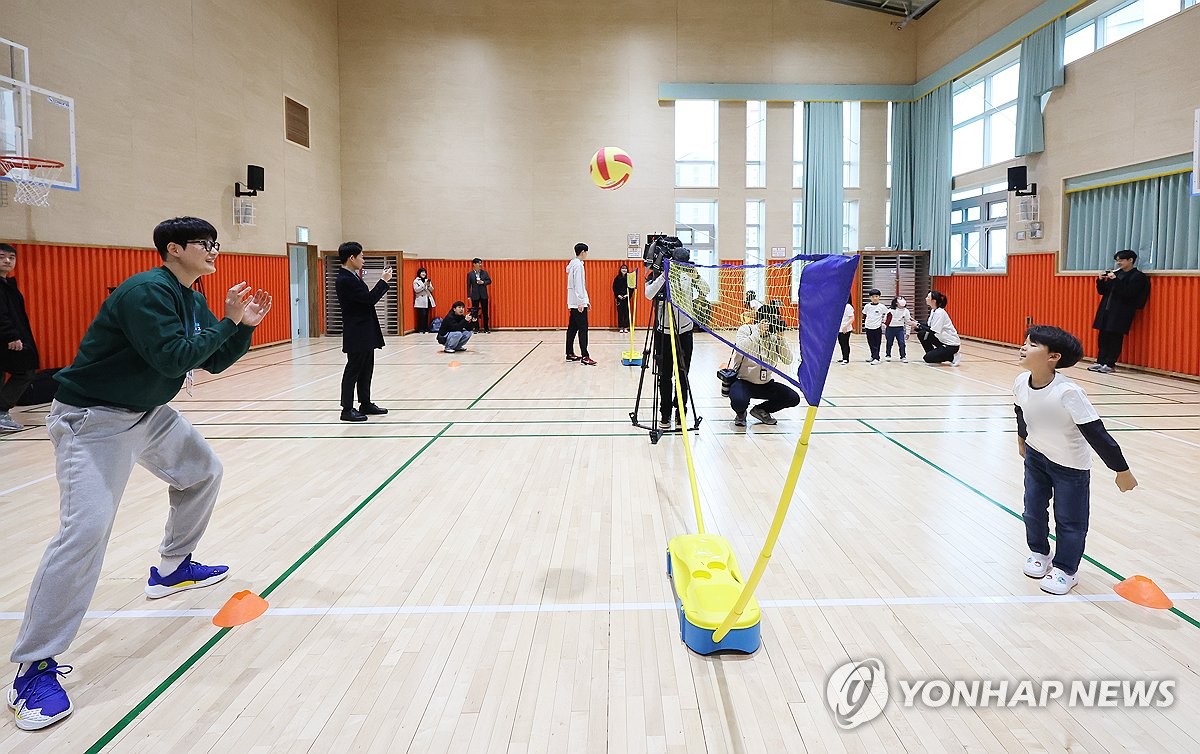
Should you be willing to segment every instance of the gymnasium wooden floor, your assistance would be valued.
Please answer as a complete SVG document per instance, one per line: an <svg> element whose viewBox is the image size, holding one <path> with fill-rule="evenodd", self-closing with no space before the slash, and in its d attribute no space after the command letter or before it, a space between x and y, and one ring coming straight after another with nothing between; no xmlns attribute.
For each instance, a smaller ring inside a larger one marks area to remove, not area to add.
<svg viewBox="0 0 1200 754"><path fill-rule="evenodd" d="M167 516L164 485L139 468L127 489L89 618L64 661L77 669L64 680L77 709L69 720L37 734L0 726L0 751L201 751L557 752L1200 751L1200 544L1195 503L1200 480L1200 384L1160 376L1067 370L1089 393L1129 459L1142 487L1122 496L1097 460L1088 555L1073 597L1050 597L1023 575L1022 486L1009 389L1018 367L1015 349L968 343L960 369L893 362L869 367L860 337L849 367L834 364L800 487L758 596L763 604L762 649L750 657L698 657L681 644L663 557L668 538L694 530L681 438L668 436L655 446L628 422L639 372L618 365L625 342L616 333L593 333L594 369L565 363L560 332L502 332L473 339L466 354L438 354L430 336L393 337L377 359L374 399L392 412L358 426L339 422L336 396L343 362L338 339L323 339L258 350L175 403L211 440L226 468L222 498L198 559L231 564L232 576L219 586L149 602L141 591ZM842 662L881 658L891 678L998 679L1175 679L1174 705L1160 709L903 708L893 700L881 717L850 732L838 730L824 699L827 677ZM801 409L781 414L778 426L735 429L712 372L727 352L701 334L693 372L704 424L693 440L708 528L729 538L747 571L762 544L801 423ZM11 649L30 581L59 515L52 455L40 406L15 414L33 427L1 438L0 525L5 566L0 577L0 648ZM266 594L272 610L247 626L219 631L209 620L226 599L243 588ZM1125 603L1111 591L1119 576L1148 575L1176 599L1177 613Z"/></svg>

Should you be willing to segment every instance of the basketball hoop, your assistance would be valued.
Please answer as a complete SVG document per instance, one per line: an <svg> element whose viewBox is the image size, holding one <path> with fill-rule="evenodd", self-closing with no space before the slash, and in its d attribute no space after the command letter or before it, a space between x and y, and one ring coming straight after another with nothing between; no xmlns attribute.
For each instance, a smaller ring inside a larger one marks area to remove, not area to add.
<svg viewBox="0 0 1200 754"><path fill-rule="evenodd" d="M45 207L49 206L49 193L54 181L57 180L64 163L51 160L11 155L0 155L0 175L9 178L16 187L14 201L32 206Z"/></svg>

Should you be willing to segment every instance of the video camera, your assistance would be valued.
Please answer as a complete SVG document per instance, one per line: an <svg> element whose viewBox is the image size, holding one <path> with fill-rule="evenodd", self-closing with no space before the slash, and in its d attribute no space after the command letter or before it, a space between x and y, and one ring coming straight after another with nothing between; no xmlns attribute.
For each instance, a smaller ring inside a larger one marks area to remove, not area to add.
<svg viewBox="0 0 1200 754"><path fill-rule="evenodd" d="M689 262L691 251L685 247L679 238L665 235L648 235L646 244L644 248L643 259L651 269L661 273L663 269L664 261L668 259L678 262Z"/></svg>

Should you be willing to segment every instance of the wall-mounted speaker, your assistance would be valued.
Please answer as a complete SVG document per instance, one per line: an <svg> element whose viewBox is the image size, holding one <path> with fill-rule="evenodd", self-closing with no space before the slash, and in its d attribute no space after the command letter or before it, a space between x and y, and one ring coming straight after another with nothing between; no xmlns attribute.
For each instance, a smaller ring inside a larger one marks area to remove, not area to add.
<svg viewBox="0 0 1200 754"><path fill-rule="evenodd" d="M255 165L247 165L247 179L246 184L248 189L252 191L264 191L265 172L263 167Z"/></svg>
<svg viewBox="0 0 1200 754"><path fill-rule="evenodd" d="M1027 166L1017 166L1008 168L1007 173L1007 190L1012 192L1025 190L1028 184L1027 171Z"/></svg>

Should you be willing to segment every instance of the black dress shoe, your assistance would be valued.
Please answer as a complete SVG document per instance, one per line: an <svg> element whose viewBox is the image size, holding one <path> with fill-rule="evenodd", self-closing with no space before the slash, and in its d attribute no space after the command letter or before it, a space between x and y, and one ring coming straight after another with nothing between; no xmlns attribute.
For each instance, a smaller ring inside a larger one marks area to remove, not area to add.
<svg viewBox="0 0 1200 754"><path fill-rule="evenodd" d="M364 422L368 420L367 415L359 411L352 409L347 409L342 411L340 418L341 421L350 422Z"/></svg>
<svg viewBox="0 0 1200 754"><path fill-rule="evenodd" d="M388 413L388 410L373 403L360 405L359 410L360 413L366 415L383 415Z"/></svg>

